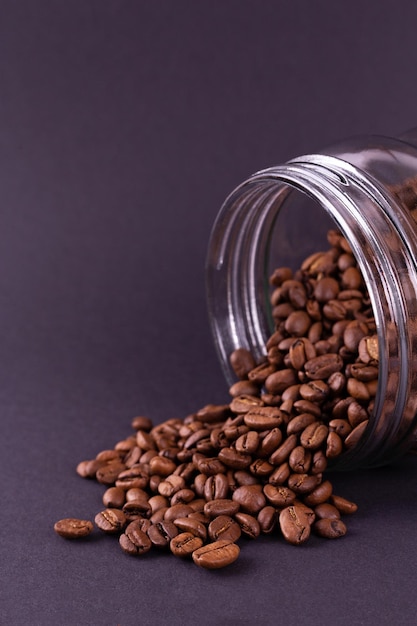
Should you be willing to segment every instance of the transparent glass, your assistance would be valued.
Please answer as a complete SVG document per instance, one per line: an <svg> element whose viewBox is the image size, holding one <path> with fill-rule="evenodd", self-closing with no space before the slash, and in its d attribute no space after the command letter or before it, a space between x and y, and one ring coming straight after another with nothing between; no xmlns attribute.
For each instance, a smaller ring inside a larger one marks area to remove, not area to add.
<svg viewBox="0 0 417 626"><path fill-rule="evenodd" d="M335 464L339 467L374 466L391 461L415 444L417 424L417 130L398 138L369 136L346 141L321 153L302 156L256 173L236 188L224 202L213 228L208 251L206 272L208 305L214 339L228 384L236 381L229 363L230 352L241 347L248 348L258 360L265 355L265 343L273 331L270 301L269 273L275 265L289 265L294 267L309 254L322 249L328 229L336 226L348 240L366 282L375 316L379 345L379 378L374 411L365 434L354 448L344 453Z"/></svg>

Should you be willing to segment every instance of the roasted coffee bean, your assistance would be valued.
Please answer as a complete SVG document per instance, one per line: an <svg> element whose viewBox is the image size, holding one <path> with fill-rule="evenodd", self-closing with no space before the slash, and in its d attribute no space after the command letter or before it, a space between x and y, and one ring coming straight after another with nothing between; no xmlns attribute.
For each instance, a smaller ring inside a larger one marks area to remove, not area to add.
<svg viewBox="0 0 417 626"><path fill-rule="evenodd" d="M242 395L246 395L253 396L257 394L259 390L259 388L257 384L248 380L240 380L232 385L229 389L229 393L233 398L238 397Z"/></svg>
<svg viewBox="0 0 417 626"><path fill-rule="evenodd" d="M220 421L228 415L229 411L229 405L223 405L207 404L197 412L196 417L205 423L215 423Z"/></svg>
<svg viewBox="0 0 417 626"><path fill-rule="evenodd" d="M156 495L149 498L148 502L151 508L151 514L155 513L159 510L164 508L168 508L169 503L168 499L160 495Z"/></svg>
<svg viewBox="0 0 417 626"><path fill-rule="evenodd" d="M117 480L119 475L124 471L126 467L123 463L119 462L114 462L103 465L97 469L96 474L96 478L99 483L106 485L114 485Z"/></svg>
<svg viewBox="0 0 417 626"><path fill-rule="evenodd" d="M304 503L308 506L314 507L318 505L327 501L330 497L332 493L332 485L330 481L327 480L322 482L312 491L304 498Z"/></svg>
<svg viewBox="0 0 417 626"><path fill-rule="evenodd" d="M244 424L232 424L224 427L224 433L226 437L229 442L234 441L239 437L249 431L249 427Z"/></svg>
<svg viewBox="0 0 417 626"><path fill-rule="evenodd" d="M204 513L210 518L211 518L221 515L233 516L238 512L240 507L239 503L231 499L227 498L218 499L207 502L204 506Z"/></svg>
<svg viewBox="0 0 417 626"><path fill-rule="evenodd" d="M287 433L288 435L301 433L305 428L311 424L316 423L317 416L311 413L301 413L290 420L287 426Z"/></svg>
<svg viewBox="0 0 417 626"><path fill-rule="evenodd" d="M195 564L206 569L218 569L229 565L236 561L240 553L240 549L238 545L232 542L225 540L220 540L208 544L192 552L192 557Z"/></svg>
<svg viewBox="0 0 417 626"><path fill-rule="evenodd" d="M308 330L311 325L312 321L308 314L302 310L296 310L289 314L286 318L284 326L285 330L292 336L297 337L301 337L305 336Z"/></svg>
<svg viewBox="0 0 417 626"><path fill-rule="evenodd" d="M235 446L236 450L240 453L247 454L253 454L258 447L260 438L258 432L254 430L251 430L240 436L236 441Z"/></svg>
<svg viewBox="0 0 417 626"><path fill-rule="evenodd" d="M283 421L283 416L281 411L274 407L259 407L251 410L245 414L244 419L246 426L255 431L263 431L269 429L273 429L280 426Z"/></svg>
<svg viewBox="0 0 417 626"><path fill-rule="evenodd" d="M269 483L276 486L279 485L284 485L288 478L291 473L291 470L289 466L288 462L285 462L280 465L269 475L268 480Z"/></svg>
<svg viewBox="0 0 417 626"><path fill-rule="evenodd" d="M183 532L189 532L200 538L205 542L207 538L207 530L206 526L203 522L198 519L189 516L187 517L177 518L174 523L176 528Z"/></svg>
<svg viewBox="0 0 417 626"><path fill-rule="evenodd" d="M254 368L256 364L251 352L243 348L240 348L233 351L230 356L229 359L230 364L237 377L242 379L246 378L248 373Z"/></svg>
<svg viewBox="0 0 417 626"><path fill-rule="evenodd" d="M274 394L281 394L289 387L297 383L297 375L295 370L287 368L279 370L269 375L265 382L265 387L268 392Z"/></svg>
<svg viewBox="0 0 417 626"><path fill-rule="evenodd" d="M219 473L211 476L208 476L205 482L202 494L205 498L208 501L226 498L229 490L229 483L226 474L222 473Z"/></svg>
<svg viewBox="0 0 417 626"><path fill-rule="evenodd" d="M289 476L288 481L288 487L297 494L305 495L311 493L317 486L321 480L321 474L306 474L294 473Z"/></svg>
<svg viewBox="0 0 417 626"><path fill-rule="evenodd" d="M296 497L296 493L287 487L281 486L277 486L270 484L266 484L263 489L263 491L268 501L268 502L272 504L278 508L283 508L290 505L295 501Z"/></svg>
<svg viewBox="0 0 417 626"><path fill-rule="evenodd" d="M369 391L365 383L357 379L352 377L347 380L347 390L348 394L356 400L363 402L364 401L369 401L370 397Z"/></svg>
<svg viewBox="0 0 417 626"><path fill-rule="evenodd" d="M284 282L292 278L292 272L291 268L287 267L279 267L274 270L270 277L270 284L278 288Z"/></svg>
<svg viewBox="0 0 417 626"><path fill-rule="evenodd" d="M278 448L278 446L282 443L283 435L280 428L276 427L269 430L266 435L262 438L259 446L257 451L257 455L261 458L265 458L267 457Z"/></svg>
<svg viewBox="0 0 417 626"><path fill-rule="evenodd" d="M316 350L314 346L309 339L303 337L296 340L291 346L289 350L289 359L291 364L293 368L297 370L301 370L306 362L312 358L316 357Z"/></svg>
<svg viewBox="0 0 417 626"><path fill-rule="evenodd" d="M277 511L273 506L267 505L260 510L257 517L261 530L265 534L270 534L274 530L277 523Z"/></svg>
<svg viewBox="0 0 417 626"><path fill-rule="evenodd" d="M186 517L191 513L195 511L193 509L190 505L184 504L177 504L173 505L166 510L164 514L164 520L175 522L175 520L179 518Z"/></svg>
<svg viewBox="0 0 417 626"><path fill-rule="evenodd" d="M241 528L242 533L246 536L253 539L259 536L261 532L260 524L257 519L253 516L247 513L241 512L237 512L234 517L239 524Z"/></svg>
<svg viewBox="0 0 417 626"><path fill-rule="evenodd" d="M351 431L352 427L348 421L344 419L334 419L329 422L329 432L335 431L342 439L346 437Z"/></svg>
<svg viewBox="0 0 417 626"><path fill-rule="evenodd" d="M119 487L109 487L104 493L102 497L103 504L107 508L122 508L126 500L126 491Z"/></svg>
<svg viewBox="0 0 417 626"><path fill-rule="evenodd" d="M201 473L207 476L211 476L223 473L227 470L225 466L217 457L210 457L208 458L200 458L197 463L197 467Z"/></svg>
<svg viewBox="0 0 417 626"><path fill-rule="evenodd" d="M324 472L327 467L327 460L322 450L317 450L313 455L311 473L314 474L319 474L323 472Z"/></svg>
<svg viewBox="0 0 417 626"><path fill-rule="evenodd" d="M348 500L340 496L333 494L330 499L331 503L339 510L341 514L352 514L357 511L358 507L355 503Z"/></svg>
<svg viewBox="0 0 417 626"><path fill-rule="evenodd" d="M208 529L208 534L212 541L225 540L235 542L241 537L241 529L239 525L232 517L225 515L221 515L214 518L210 523Z"/></svg>
<svg viewBox="0 0 417 626"><path fill-rule="evenodd" d="M327 502L324 502L314 507L314 512L317 518L320 519L326 518L327 519L340 519L340 511L336 507L331 504Z"/></svg>
<svg viewBox="0 0 417 626"><path fill-rule="evenodd" d="M251 463L250 467L250 471L254 476L262 478L262 477L266 477L274 471L275 467L266 460L264 459L257 459Z"/></svg>
<svg viewBox="0 0 417 626"><path fill-rule="evenodd" d="M139 488L132 488L125 491L125 496L126 502L128 502L140 500L148 501L149 497L148 493L144 490ZM120 488L115 488L118 489L122 489ZM114 507L117 508L121 508L119 507Z"/></svg>
<svg viewBox="0 0 417 626"><path fill-rule="evenodd" d="M100 452L96 455L96 460L101 461L108 463L116 461L121 461L121 457L123 456L119 451L112 449L107 449L109 450L104 450Z"/></svg>
<svg viewBox="0 0 417 626"><path fill-rule="evenodd" d="M293 472L298 473L307 473L310 468L312 459L312 455L310 451L305 449L303 446L296 446L291 452L289 458L289 465Z"/></svg>
<svg viewBox="0 0 417 626"><path fill-rule="evenodd" d="M233 472L234 479L238 486L251 485L255 485L260 486L259 481L254 475L249 472L245 470L238 470Z"/></svg>
<svg viewBox="0 0 417 626"><path fill-rule="evenodd" d="M159 483L158 487L158 491L160 495L170 498L177 492L185 487L185 480L180 476L172 474L168 476L163 481Z"/></svg>
<svg viewBox="0 0 417 626"><path fill-rule="evenodd" d="M177 535L171 539L170 544L170 548L172 553L176 556L183 558L191 556L194 552L203 546L203 540L195 535L189 532L184 532Z"/></svg>
<svg viewBox="0 0 417 626"><path fill-rule="evenodd" d="M337 280L329 276L325 276L317 282L314 291L314 296L317 301L321 303L325 303L336 298L340 290L339 284Z"/></svg>
<svg viewBox="0 0 417 626"><path fill-rule="evenodd" d="M326 450L326 457L329 459L338 457L342 453L343 449L343 442L340 436L334 431L330 431L327 437Z"/></svg>
<svg viewBox="0 0 417 626"><path fill-rule="evenodd" d="M113 508L108 508L98 513L95 517L95 523L97 527L101 530L106 533L112 534L120 532L126 525L127 519L125 515L121 510Z"/></svg>
<svg viewBox="0 0 417 626"><path fill-rule="evenodd" d="M275 371L275 366L271 362L267 361L259 365L249 372L248 376L249 380L257 386L262 385L268 377L270 375ZM254 395L259 391L257 389Z"/></svg>
<svg viewBox="0 0 417 626"><path fill-rule="evenodd" d="M140 465L134 466L128 469L121 471L118 475L116 479L115 485L122 488L127 490L134 487L141 488L146 488L149 482L149 475L144 466Z"/></svg>
<svg viewBox="0 0 417 626"><path fill-rule="evenodd" d="M149 467L150 475L156 474L164 477L168 476L174 472L177 466L174 461L159 455L157 455L150 459L149 463Z"/></svg>
<svg viewBox="0 0 417 626"><path fill-rule="evenodd" d="M176 524L166 520L156 523L152 524L147 531L147 534L151 541L154 546L162 548L165 548L169 546L172 539L179 534L179 531Z"/></svg>
<svg viewBox="0 0 417 626"><path fill-rule="evenodd" d="M151 419L145 416L137 416L132 419L131 424L131 425L134 430L141 430L149 432L152 429L153 425Z"/></svg>
<svg viewBox="0 0 417 626"><path fill-rule="evenodd" d="M152 515L152 511L151 506L148 501L142 500L132 501L126 502L123 506L122 510L125 515L127 520L130 521L138 517L149 517Z"/></svg>
<svg viewBox="0 0 417 626"><path fill-rule="evenodd" d="M346 449L350 449L357 445L357 444L362 437L368 425L368 420L362 422L352 430L350 434L345 438L344 443Z"/></svg>
<svg viewBox="0 0 417 626"><path fill-rule="evenodd" d="M280 465L288 459L291 452L297 445L297 436L294 434L290 434L283 442L271 455L268 460L273 465Z"/></svg>
<svg viewBox="0 0 417 626"><path fill-rule="evenodd" d="M76 470L77 474L83 478L96 478L97 471L108 464L104 461L100 461L96 459L88 460L82 461L77 465Z"/></svg>
<svg viewBox="0 0 417 626"><path fill-rule="evenodd" d="M151 549L152 543L145 531L141 529L139 522L133 521L127 527L124 533L120 535L119 540L120 546L125 553L134 556L139 556L146 553Z"/></svg>
<svg viewBox="0 0 417 626"><path fill-rule="evenodd" d="M369 418L369 415L365 408L358 402L354 400L349 404L347 408L347 415L348 421L351 427L354 428Z"/></svg>
<svg viewBox="0 0 417 626"><path fill-rule="evenodd" d="M345 535L347 531L346 526L340 519L334 519L325 518L317 520L314 525L314 529L315 533L322 537L332 539L341 537Z"/></svg>
<svg viewBox="0 0 417 626"><path fill-rule="evenodd" d="M266 505L266 500L260 485L244 485L239 487L233 492L232 499L240 505L242 511L252 514L256 514Z"/></svg>
<svg viewBox="0 0 417 626"><path fill-rule="evenodd" d="M329 394L329 386L322 380L316 380L301 385L299 391L300 395L302 398L311 402L315 402L319 404L325 401Z"/></svg>
<svg viewBox="0 0 417 626"><path fill-rule="evenodd" d="M300 442L303 447L310 450L317 450L323 444L327 437L328 433L328 428L326 425L316 421L309 425L304 429L300 435Z"/></svg>
<svg viewBox="0 0 417 626"><path fill-rule="evenodd" d="M257 407L263 406L263 401L257 396L243 395L233 398L233 399L230 405L231 410L235 413L239 414L243 414Z"/></svg>
<svg viewBox="0 0 417 626"><path fill-rule="evenodd" d="M341 370L344 364L342 358L337 354L323 354L306 362L304 366L305 371L308 377L313 380L321 380L327 378L334 373Z"/></svg>
<svg viewBox="0 0 417 626"><path fill-rule="evenodd" d="M218 457L226 467L229 467L237 470L246 468L250 465L252 461L252 457L250 455L241 453L235 449L230 447L228 448L225 447L220 450L218 454Z"/></svg>
<svg viewBox="0 0 417 626"><path fill-rule="evenodd" d="M184 488L174 493L175 494L171 497L170 501L172 505L177 504L183 504L183 503L187 504L191 502L195 498L195 494L193 490L188 488Z"/></svg>
<svg viewBox="0 0 417 626"><path fill-rule="evenodd" d="M87 520L83 520L75 518L65 518L58 521L54 524L54 529L57 534L64 538L69 539L77 539L85 537L89 535L93 530L93 525L91 521Z"/></svg>
<svg viewBox="0 0 417 626"><path fill-rule="evenodd" d="M308 517L304 510L300 507L296 505L292 505L283 509L279 515L279 524L283 535L286 541L294 545L299 545L306 542L310 535L310 525Z"/></svg>

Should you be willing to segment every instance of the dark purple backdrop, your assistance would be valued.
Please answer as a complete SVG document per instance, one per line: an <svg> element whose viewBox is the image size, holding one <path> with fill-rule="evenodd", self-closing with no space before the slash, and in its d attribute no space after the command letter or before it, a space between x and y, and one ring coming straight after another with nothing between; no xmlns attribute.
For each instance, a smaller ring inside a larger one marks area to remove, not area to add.
<svg viewBox="0 0 417 626"><path fill-rule="evenodd" d="M0 623L10 626L120 626L180 624L222 625L377 624L415 624L417 605L417 464L411 457L399 467L337 475L337 491L360 502L360 512L349 521L349 536L338 542L313 541L299 549L270 538L247 543L236 566L212 574L166 554L136 560L123 555L114 540L104 538L76 544L63 541L52 532L54 520L67 516L92 517L101 506L101 488L76 476L75 465L130 434L130 418L141 412L157 420L184 416L208 402L225 402L227 391L211 340L205 305L204 264L210 228L224 197L251 172L359 133L397 134L417 124L417 3L411 2L222 0L218 2L115 0L2 0L0 7L0 403L1 418L0 580Z"/></svg>

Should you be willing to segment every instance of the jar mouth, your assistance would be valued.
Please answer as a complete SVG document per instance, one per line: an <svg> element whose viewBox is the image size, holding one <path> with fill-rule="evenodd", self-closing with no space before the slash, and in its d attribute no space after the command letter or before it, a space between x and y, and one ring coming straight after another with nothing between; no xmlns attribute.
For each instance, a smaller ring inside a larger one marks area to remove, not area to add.
<svg viewBox="0 0 417 626"><path fill-rule="evenodd" d="M265 354L265 344L272 331L269 303L269 288L267 282L272 233L279 227L279 216L295 191L312 200L326 218L340 230L349 242L368 289L375 317L380 351L378 386L374 414L364 435L354 448L342 454L334 465L340 469L357 465L378 465L386 462L387 450L402 448L413 427L417 408L417 401L409 401L411 386L416 383L415 366L409 367L412 348L409 330L410 317L416 319L416 311L409 310L410 294L416 295L417 287L412 278L416 271L414 259L417 254L405 245L416 225L391 210L395 202L386 190L349 163L335 157L308 155L279 166L260 171L239 186L227 199L212 232L207 263L207 286L210 317L214 338L226 378L231 385L235 380L228 358L233 349L244 347L250 350L259 361Z"/></svg>

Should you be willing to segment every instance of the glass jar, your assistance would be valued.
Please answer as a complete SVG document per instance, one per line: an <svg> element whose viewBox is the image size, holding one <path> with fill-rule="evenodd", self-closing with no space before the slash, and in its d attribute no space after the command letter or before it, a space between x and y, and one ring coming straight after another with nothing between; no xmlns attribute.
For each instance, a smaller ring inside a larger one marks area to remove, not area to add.
<svg viewBox="0 0 417 626"><path fill-rule="evenodd" d="M225 201L212 230L207 260L206 274L209 313L215 342L227 381L231 385L235 380L229 361L230 352L241 347L249 349L258 360L265 356L265 342L274 330L271 312L269 276L274 267L287 265L297 268L302 260L312 253L328 247L325 242L328 229L338 227L351 246L369 293L375 317L379 346L379 375L374 411L367 428L359 443L337 460L335 467L346 468L382 465L401 455L416 443L417 411L417 129L397 138L371 136L347 141L319 153L295 158L284 164L259 171L238 186Z"/></svg>

